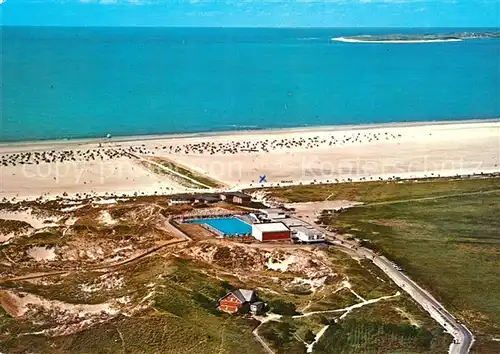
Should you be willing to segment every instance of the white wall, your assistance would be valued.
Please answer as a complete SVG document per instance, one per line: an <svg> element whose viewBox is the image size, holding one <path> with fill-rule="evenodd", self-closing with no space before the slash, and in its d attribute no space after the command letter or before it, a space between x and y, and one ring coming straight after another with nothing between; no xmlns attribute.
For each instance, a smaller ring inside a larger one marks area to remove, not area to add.
<svg viewBox="0 0 500 354"><path fill-rule="evenodd" d="M261 241L263 240L263 235L262 231L258 229L258 228L254 226L256 225L252 225L252 236L258 240Z"/></svg>
<svg viewBox="0 0 500 354"><path fill-rule="evenodd" d="M323 235L319 233L316 234L312 237L310 237L305 233L301 231L297 231L296 235L299 240L305 242L322 240L324 239Z"/></svg>

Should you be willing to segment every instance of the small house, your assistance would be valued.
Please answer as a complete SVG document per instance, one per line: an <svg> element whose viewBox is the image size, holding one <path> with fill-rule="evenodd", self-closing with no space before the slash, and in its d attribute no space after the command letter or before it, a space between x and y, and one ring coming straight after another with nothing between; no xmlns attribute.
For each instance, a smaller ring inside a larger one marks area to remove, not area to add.
<svg viewBox="0 0 500 354"><path fill-rule="evenodd" d="M213 204L219 202L221 199L219 195L211 194L205 194L203 195L198 195L196 199L195 198L195 203L200 204Z"/></svg>
<svg viewBox="0 0 500 354"><path fill-rule="evenodd" d="M220 195L221 200L225 200L236 204L247 204L251 202L251 196L241 192L227 192Z"/></svg>
<svg viewBox="0 0 500 354"><path fill-rule="evenodd" d="M298 227L292 227L291 229L294 234L299 241L302 242L308 243L319 242L323 242L325 238L324 234L323 233L312 228L302 227L304 226L300 226Z"/></svg>
<svg viewBox="0 0 500 354"><path fill-rule="evenodd" d="M183 195L179 195L173 196L170 198L169 199L169 205L191 204L195 201L195 199L194 195L189 194L185 194Z"/></svg>
<svg viewBox="0 0 500 354"><path fill-rule="evenodd" d="M202 203L207 204L211 204L219 202L221 200L217 197L211 196L207 196L199 199L199 202Z"/></svg>
<svg viewBox="0 0 500 354"><path fill-rule="evenodd" d="M233 203L238 204L246 204L250 203L252 198L248 195L244 193L240 192L235 192L234 194L233 192L232 199Z"/></svg>
<svg viewBox="0 0 500 354"><path fill-rule="evenodd" d="M261 212L270 220L284 219L288 217L288 216L284 210L275 208L269 208L267 209L262 209Z"/></svg>
<svg viewBox="0 0 500 354"><path fill-rule="evenodd" d="M218 309L225 312L230 313L244 312L249 310L251 304L257 302L257 297L254 291L250 290L242 289L237 289L227 294L218 301Z"/></svg>

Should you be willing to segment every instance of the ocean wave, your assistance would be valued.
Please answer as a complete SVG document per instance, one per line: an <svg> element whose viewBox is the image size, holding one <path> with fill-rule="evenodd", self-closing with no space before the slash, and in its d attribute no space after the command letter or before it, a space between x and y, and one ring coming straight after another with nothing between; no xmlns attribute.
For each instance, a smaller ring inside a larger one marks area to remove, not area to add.
<svg viewBox="0 0 500 354"><path fill-rule="evenodd" d="M449 42L460 42L464 40L457 38L449 39L437 39L405 40L401 39L397 40L365 40L350 38L340 37L330 39L333 41L337 41L349 43L387 43L391 44L402 43L426 43Z"/></svg>
<svg viewBox="0 0 500 354"><path fill-rule="evenodd" d="M309 41L318 40L321 38L315 37L307 37L303 38L299 38L296 40L303 41Z"/></svg>
<svg viewBox="0 0 500 354"><path fill-rule="evenodd" d="M230 125L226 125L220 126L224 128L241 129L257 129L260 127L256 125L242 125L232 124Z"/></svg>

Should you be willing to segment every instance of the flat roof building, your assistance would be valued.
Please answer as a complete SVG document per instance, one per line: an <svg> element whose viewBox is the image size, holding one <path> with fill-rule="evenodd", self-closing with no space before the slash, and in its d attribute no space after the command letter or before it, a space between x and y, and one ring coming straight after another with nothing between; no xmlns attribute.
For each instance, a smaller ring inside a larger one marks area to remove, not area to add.
<svg viewBox="0 0 500 354"><path fill-rule="evenodd" d="M266 217L272 220L277 219L284 219L288 217L288 216L284 210L275 208L269 208L267 209L263 209L259 210L264 214L267 216Z"/></svg>
<svg viewBox="0 0 500 354"><path fill-rule="evenodd" d="M309 243L316 242L320 242L324 241L324 237L325 238L323 233L313 228L303 227L304 226L299 226L297 227L292 227L291 229L297 239L302 242Z"/></svg>
<svg viewBox="0 0 500 354"><path fill-rule="evenodd" d="M194 202L196 197L192 194L178 194L180 195L175 195L170 197L169 200L169 205L182 204L190 204Z"/></svg>
<svg viewBox="0 0 500 354"><path fill-rule="evenodd" d="M287 218L286 218L279 221L283 223L288 227L297 227L301 226L311 228L309 227L313 227L308 223L299 219L293 217Z"/></svg>
<svg viewBox="0 0 500 354"><path fill-rule="evenodd" d="M278 240L286 240L291 238L291 231L287 226L280 222L276 222L274 223L268 223L252 224L252 236L258 240L263 242L267 241Z"/></svg>
<svg viewBox="0 0 500 354"><path fill-rule="evenodd" d="M242 192L225 192L227 193L222 193L220 196L221 200L226 200L232 202L236 204L243 204L250 203L251 201L251 196L248 195Z"/></svg>

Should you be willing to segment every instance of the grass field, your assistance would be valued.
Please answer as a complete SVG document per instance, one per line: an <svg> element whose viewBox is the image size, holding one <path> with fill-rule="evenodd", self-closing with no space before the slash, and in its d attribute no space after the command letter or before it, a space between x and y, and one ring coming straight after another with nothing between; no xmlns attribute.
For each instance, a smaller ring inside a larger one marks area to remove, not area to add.
<svg viewBox="0 0 500 354"><path fill-rule="evenodd" d="M331 324L320 341L315 347L315 353L319 354L370 353L445 353L449 343L442 341L435 341L433 333L426 329L413 326L406 324L390 324L378 321L379 320L372 318L370 320L349 318L336 324ZM439 332L440 328L433 331Z"/></svg>
<svg viewBox="0 0 500 354"><path fill-rule="evenodd" d="M366 183L340 187L335 198L345 198L374 203L349 209L343 213L324 217L321 222L332 225L341 233L349 233L359 238L369 240L368 244L401 266L406 273L430 291L453 313L468 325L478 339L476 350L481 353L496 353L500 352L500 260L500 192L494 192L500 184L500 179L478 179L446 182L442 181L407 184L390 184L370 186ZM299 195L307 195L302 191L296 191L292 197L286 192L287 198L297 200ZM321 190L312 196L325 195L333 190ZM487 193L474 193L479 191L491 191ZM401 198L408 201L398 202Z"/></svg>
<svg viewBox="0 0 500 354"><path fill-rule="evenodd" d="M20 281L2 284L5 288L28 292L50 300L57 300L72 304L98 304L122 297L128 297L135 303L148 296L152 289L151 305L129 317L122 315L67 336L20 335L43 329L43 324L12 318L0 308L0 353L26 353L34 348L41 353L264 353L263 349L250 332L258 323L247 316L232 316L216 311L217 299L228 291L228 285L259 290L259 296L275 311L280 301L293 306L296 312L325 311L347 307L359 302L358 295L367 300L395 294L399 289L377 268L369 261L352 259L348 254L333 246L322 250L323 261L348 282L356 295L347 288L334 291L343 285L336 281L317 292L295 292L293 287L283 287L282 282L289 281L299 275L266 270L244 277L224 273L229 267L178 258L170 254L152 256L135 263L128 264L111 272L121 285L101 288L97 291L82 291L81 284L102 284L102 272L76 271L67 277L46 278L42 281ZM339 230L363 239L369 239L371 244L394 260L415 280L433 293L453 313L470 327L478 340L474 346L476 353L500 353L499 342L492 340L500 337L500 209L497 204L500 199L500 179L469 180L399 183L369 183L305 187L305 192L296 186L291 196L288 188L281 192L304 202L308 192L311 198L334 195L329 199L350 199L370 203L336 214L325 214L323 221ZM445 353L452 339L408 295L402 295L353 310L335 326L331 323L342 314L329 312L297 318L285 315L281 322L268 322L260 327L259 333L277 353L302 353L313 335L327 324L332 325L315 347L314 353ZM143 206L109 212L116 219ZM42 240L37 235L31 239L19 238L20 243L39 244ZM42 242L55 242L53 235L45 235ZM132 229L124 229L120 233L128 234ZM142 219L142 214L134 215L134 219ZM241 263L245 260L246 253L241 254ZM310 188L319 188L318 192L310 192ZM89 236L92 243L98 239Z"/></svg>
<svg viewBox="0 0 500 354"><path fill-rule="evenodd" d="M476 178L474 179L460 179L452 180L442 179L423 181L408 181L348 183L328 184L286 187L282 188L270 188L264 189L270 196L286 202L302 202L332 200L346 200L363 202L368 203L393 201L405 199L414 199L430 197L436 197L466 193L473 193L496 190L500 190L500 178Z"/></svg>

